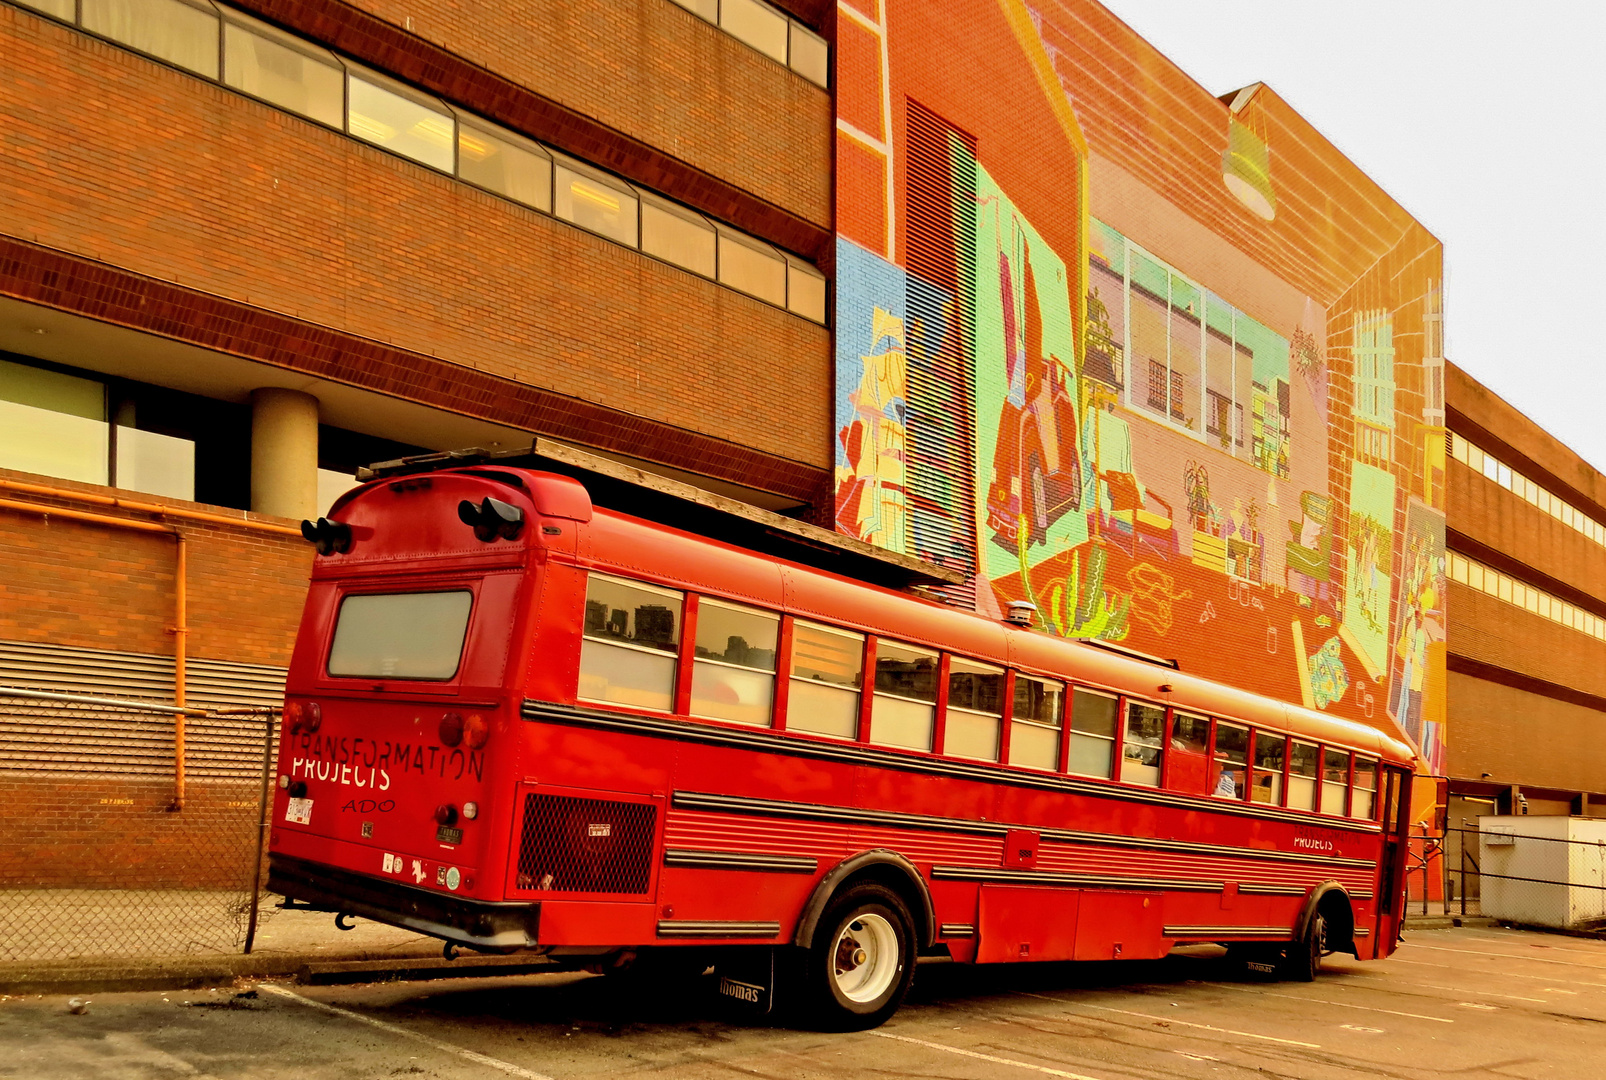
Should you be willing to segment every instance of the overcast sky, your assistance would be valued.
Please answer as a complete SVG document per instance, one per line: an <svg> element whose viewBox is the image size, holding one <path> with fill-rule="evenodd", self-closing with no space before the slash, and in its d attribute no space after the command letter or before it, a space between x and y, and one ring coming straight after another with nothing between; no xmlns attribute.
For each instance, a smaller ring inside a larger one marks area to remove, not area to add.
<svg viewBox="0 0 1606 1080"><path fill-rule="evenodd" d="M1447 357L1606 472L1606 322L1592 262L1606 258L1606 85L1599 51L1606 38L1606 4L1537 0L1524 5L1465 0L1103 0L1114 12L1215 95L1259 81L1272 87L1445 244Z"/></svg>

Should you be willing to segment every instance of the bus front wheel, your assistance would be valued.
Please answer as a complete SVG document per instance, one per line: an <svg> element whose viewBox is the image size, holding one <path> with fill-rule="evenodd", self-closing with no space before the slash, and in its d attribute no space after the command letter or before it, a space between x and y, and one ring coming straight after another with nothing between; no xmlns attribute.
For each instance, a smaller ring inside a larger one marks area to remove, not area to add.
<svg viewBox="0 0 1606 1080"><path fill-rule="evenodd" d="M806 955L803 977L804 997L815 1026L834 1031L864 1030L880 1025L899 1008L912 982L915 956L914 922L904 901L893 891L871 881L851 886L834 900L818 926L813 945Z"/></svg>

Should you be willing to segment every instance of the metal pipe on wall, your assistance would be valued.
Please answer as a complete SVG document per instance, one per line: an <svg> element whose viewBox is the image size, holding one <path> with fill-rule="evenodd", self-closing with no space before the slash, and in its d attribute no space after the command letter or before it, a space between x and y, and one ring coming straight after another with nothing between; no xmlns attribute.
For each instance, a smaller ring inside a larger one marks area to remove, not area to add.
<svg viewBox="0 0 1606 1080"><path fill-rule="evenodd" d="M187 544L184 536L175 525L131 519L55 506L0 498L0 508L136 531L171 535L176 541L175 574L174 625L168 629L175 637L174 668L174 755L174 795L170 809L177 810L184 808L186 781L185 757L186 743L185 721L187 650ZM9 491L190 521L226 526L302 539L299 529L293 526L135 500L0 477L0 489Z"/></svg>

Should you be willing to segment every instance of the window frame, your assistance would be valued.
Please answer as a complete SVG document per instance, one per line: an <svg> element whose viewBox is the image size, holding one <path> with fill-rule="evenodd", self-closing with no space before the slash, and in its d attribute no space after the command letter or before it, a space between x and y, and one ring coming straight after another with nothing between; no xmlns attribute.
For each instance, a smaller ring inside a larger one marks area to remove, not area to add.
<svg viewBox="0 0 1606 1080"><path fill-rule="evenodd" d="M812 738L829 739L839 743L861 741L864 734L868 694L865 687L866 675L874 661L873 644L875 635L789 614L783 622L785 652L784 666L788 688L786 695L787 710L776 723L777 728ZM856 639L859 645L859 668L857 682L853 686L799 677L796 672L797 629L800 625L804 628L847 639ZM810 685L822 685L847 693L856 694L854 733L843 735L797 727L793 722L790 711L791 687L794 682Z"/></svg>
<svg viewBox="0 0 1606 1080"><path fill-rule="evenodd" d="M782 649L785 644L785 614L760 606L744 604L711 594L688 592L682 627L681 664L677 677L674 713L699 720L733 724L752 730L776 729L778 718L783 715L780 688L782 681ZM696 655L704 605L773 618L776 622L776 637L773 667L766 669ZM697 664L706 664L759 675L768 675L771 681L769 710L765 723L759 724L692 711L692 696Z"/></svg>

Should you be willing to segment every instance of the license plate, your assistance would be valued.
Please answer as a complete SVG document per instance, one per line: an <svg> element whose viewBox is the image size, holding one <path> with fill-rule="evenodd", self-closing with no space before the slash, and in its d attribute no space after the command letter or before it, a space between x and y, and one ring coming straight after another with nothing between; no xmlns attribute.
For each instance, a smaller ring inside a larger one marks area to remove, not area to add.
<svg viewBox="0 0 1606 1080"><path fill-rule="evenodd" d="M289 798L287 805L285 821L305 825L310 824L310 817L313 805L313 800L309 798Z"/></svg>

